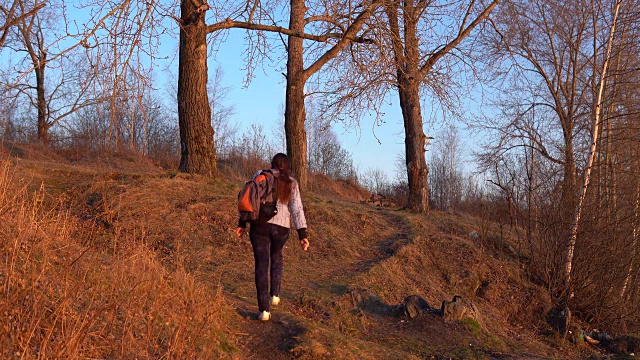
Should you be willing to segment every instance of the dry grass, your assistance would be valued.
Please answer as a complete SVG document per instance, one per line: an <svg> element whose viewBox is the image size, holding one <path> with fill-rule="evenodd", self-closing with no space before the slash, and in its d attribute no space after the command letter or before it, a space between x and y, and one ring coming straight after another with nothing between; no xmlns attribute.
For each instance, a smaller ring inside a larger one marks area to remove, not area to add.
<svg viewBox="0 0 640 360"><path fill-rule="evenodd" d="M358 202L367 199L372 195L369 191L360 186L344 180L334 180L322 174L309 174L308 185L308 190L316 194L320 194L344 200L349 200Z"/></svg>
<svg viewBox="0 0 640 360"><path fill-rule="evenodd" d="M112 232L105 241L118 246L104 247L92 242L99 226L90 219L91 225L74 215L62 200L53 206L45 187L30 183L14 176L15 166L9 161L2 161L0 170L0 252L3 256L0 263L0 307L4 321L0 324L0 357L5 358L209 358L228 356L234 351L234 338L228 338L224 329L229 312L219 289L205 287L180 266L168 271L141 231L133 227Z"/></svg>
<svg viewBox="0 0 640 360"><path fill-rule="evenodd" d="M256 308L251 247L247 239L237 239L233 232L236 225L235 198L244 178L236 173L223 174L219 180L160 170L143 160L103 154L97 165L83 159L46 161L35 149L32 159L2 162L0 178L0 308L6 320L0 324L0 358L292 358L323 359L485 358L494 351L556 355L535 333L545 301L544 291L527 282L517 259L495 244L496 227L473 217L433 212L426 216L395 208L377 208L357 201L368 194L348 184L313 176L310 180L311 190L303 193L311 243L309 252L300 251L294 231L284 251L283 303L274 312L274 320L265 324L254 321ZM407 321L390 311L408 295L421 294L433 307L457 294L472 299L482 312L481 328L462 324L446 324L435 314ZM469 237L470 230L484 234L479 241Z"/></svg>
<svg viewBox="0 0 640 360"><path fill-rule="evenodd" d="M442 300L450 300L456 294L474 302L480 311L480 321L485 335L492 334L483 340L487 350L505 352L507 346L503 341L510 343L511 352L536 347L530 339L535 338L537 330L544 326L544 316L550 305L549 296L544 290L530 283L516 261L503 256L481 245L479 241L467 235L481 226L477 219L464 216L453 216L433 211L427 218L413 214L404 214L409 227L409 241L397 251L395 255L377 264L360 277L361 284L378 295L385 304L397 304L406 296L416 294L425 298L432 307L439 308Z"/></svg>

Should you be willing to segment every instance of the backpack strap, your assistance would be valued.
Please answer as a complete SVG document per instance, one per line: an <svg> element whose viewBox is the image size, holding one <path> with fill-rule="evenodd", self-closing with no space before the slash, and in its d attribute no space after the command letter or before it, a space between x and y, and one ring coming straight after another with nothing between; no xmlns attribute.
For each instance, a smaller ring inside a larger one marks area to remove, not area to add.
<svg viewBox="0 0 640 360"><path fill-rule="evenodd" d="M272 201L277 204L277 189L278 183L277 179L271 170L270 169L268 170L263 170L261 174L264 174L267 180L267 184L271 184L270 191L266 194L266 198L267 197L273 193Z"/></svg>

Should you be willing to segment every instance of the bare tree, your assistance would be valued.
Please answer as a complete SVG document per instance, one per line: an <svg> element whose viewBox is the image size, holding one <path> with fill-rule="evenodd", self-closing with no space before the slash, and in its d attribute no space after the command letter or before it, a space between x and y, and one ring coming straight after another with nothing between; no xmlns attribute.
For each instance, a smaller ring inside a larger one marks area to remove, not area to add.
<svg viewBox="0 0 640 360"><path fill-rule="evenodd" d="M226 104L227 97L231 87L223 85L223 79L224 73L222 68L218 66L215 71L211 82L208 87L209 97L209 101L211 109L211 123L214 129L214 144L218 158L224 157L229 155L233 143L239 129L237 124L232 124L230 121L235 112L234 106Z"/></svg>
<svg viewBox="0 0 640 360"><path fill-rule="evenodd" d="M631 299L620 296L639 286L632 276L634 264L631 254L636 254L637 243L634 239L637 179L635 152L637 148L638 128L630 122L638 112L637 103L629 99L640 91L640 82L637 33L637 2L628 0L564 2L542 1L512 2L503 7L493 23L499 32L491 44L496 53L507 57L487 57L495 64L504 64L494 75L508 84L510 91L499 95L501 114L494 119L487 119L485 125L498 137L491 139L488 153L495 159L521 158L522 170L514 172L515 186L513 196L517 218L524 220L532 274L548 286L559 307L570 307L600 324L624 325L638 321L630 307Z"/></svg>
<svg viewBox="0 0 640 360"><path fill-rule="evenodd" d="M487 5L473 1L452 3L447 16L455 25L444 29L453 33L446 32L429 48L422 45L420 38L443 24L437 25L439 17L429 13L430 5L434 6L433 10L441 13L446 12L447 6L438 6L426 1L412 1L386 1L385 8L388 24L390 47L393 51L397 90L404 120L406 157L409 188L409 208L423 213L429 210L428 179L428 170L424 155L427 137L424 133L420 99L420 90L423 85L431 86L436 90L444 84L435 84L433 77L437 71L436 64L446 55L452 52L492 11L500 0L494 0Z"/></svg>
<svg viewBox="0 0 640 360"><path fill-rule="evenodd" d="M371 191L375 194L380 194L386 196L389 194L390 187L390 183L385 173L382 169L378 168L371 168L366 171L359 177L362 185L366 188Z"/></svg>
<svg viewBox="0 0 640 360"><path fill-rule="evenodd" d="M16 25L21 21L27 18L32 17L47 4L44 2L36 2L33 7L27 8L24 5L22 0L13 0L10 4L4 2L0 3L0 50L4 47L5 42L9 33L10 28Z"/></svg>
<svg viewBox="0 0 640 360"><path fill-rule="evenodd" d="M232 16L223 16L224 20L209 26L209 32L215 32L223 29L242 28L252 31L279 33L288 36L286 45L287 59L285 113L286 150L292 160L292 166L302 188L306 187L307 155L307 141L305 127L306 114L305 109L305 86L308 80L341 52L349 44L355 42L365 42L369 40L359 34L368 19L382 0L367 1L356 5L350 2L310 2L303 0L291 0L289 10L289 27L285 28L274 24L270 5L278 6L279 2L271 3L258 1L252 2L241 2L240 10L231 10ZM247 68L251 70L256 56L266 54L264 35L247 35L251 42ZM311 40L315 44L305 50L304 39ZM305 67L305 53L309 61ZM312 33L307 33L306 28L312 29Z"/></svg>
<svg viewBox="0 0 640 360"><path fill-rule="evenodd" d="M593 166L597 148L599 131L603 100L603 93L610 60L612 47L622 0L617 0L615 4L607 45L604 55L604 61L601 68L597 91L595 99L595 104L592 127L591 131L592 139L589 151L588 160L584 174L583 184L581 188L568 242L564 276L565 286L568 290L568 295L570 299L573 295L571 279L574 251L585 198L590 183L592 166Z"/></svg>
<svg viewBox="0 0 640 360"><path fill-rule="evenodd" d="M455 127L451 126L441 132L431 154L431 168L429 184L431 188L430 192L432 201L435 207L440 210L451 210L461 202L463 193L463 180L461 166L461 152L459 140L459 133Z"/></svg>
<svg viewBox="0 0 640 360"><path fill-rule="evenodd" d="M424 133L421 100L425 94L429 93L446 108L452 109L454 95L450 90L455 82L452 69L459 69L469 64L469 54L462 50L463 41L484 21L498 4L498 0L487 3L474 1L435 2L423 1L399 1L389 0L383 2L382 7L374 15L367 28L372 33L367 35L375 40L371 43L352 43L342 56L349 58L353 65L339 68L345 73L334 80L326 92L328 111L333 112L335 118L342 119L345 112L351 117L369 113L367 109L377 112L377 121L382 121L377 107L389 92L397 93L404 123L405 135L405 156L407 177L409 190L408 205L413 211L424 212L429 210L428 170L425 158L425 152L430 138Z"/></svg>
<svg viewBox="0 0 640 360"><path fill-rule="evenodd" d="M356 173L350 153L341 146L337 136L331 127L330 122L320 116L320 113L315 111L314 104L309 104L313 96L308 98L307 108L310 109L307 122L308 144L308 164L310 172L319 173L328 176L334 179L347 180L355 180Z"/></svg>
<svg viewBox="0 0 640 360"><path fill-rule="evenodd" d="M18 100L17 91L10 80L11 76L8 72L4 72L0 71L0 91L2 91L4 95L0 102L0 134L3 140L15 141L16 132L15 123L18 111Z"/></svg>
<svg viewBox="0 0 640 360"><path fill-rule="evenodd" d="M83 65L85 62L78 51L68 51L59 48L58 44L67 36L58 31L59 6L50 2L50 6L21 19L16 21L13 30L7 39L7 44L15 54L24 54L14 85L20 95L27 97L37 113L37 137L40 142L48 144L50 140L49 130L62 119L83 108L98 103L102 99L92 92L92 83L95 78L95 71ZM22 1L18 5L18 10L22 13L28 13L27 9L38 7L38 2ZM60 55L65 52L64 56Z"/></svg>

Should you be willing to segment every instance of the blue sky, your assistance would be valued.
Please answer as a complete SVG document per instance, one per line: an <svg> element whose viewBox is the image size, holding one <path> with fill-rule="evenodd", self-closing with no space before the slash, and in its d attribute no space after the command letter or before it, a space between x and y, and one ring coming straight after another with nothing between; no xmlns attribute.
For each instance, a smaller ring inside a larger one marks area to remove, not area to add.
<svg viewBox="0 0 640 360"><path fill-rule="evenodd" d="M245 31L240 29L231 29L223 42L215 45L216 50L209 58L209 74L211 79L217 67L222 67L224 74L222 85L230 88L226 105L233 105L236 111L231 121L246 129L255 123L262 123L269 135L276 132L282 123L285 93L285 83L283 73L285 62L281 53L274 52L272 58L276 61L256 69L251 83L246 88L244 81L247 75L244 68L243 53L245 46ZM342 146L352 154L354 163L360 174L372 168L379 168L387 173L389 180L396 179L396 160L404 151L404 134L402 117L396 93L390 93L385 101L389 104L382 109L384 113L382 125L375 125L372 117L364 117L358 128L346 128L340 123L334 124L333 129L338 136ZM177 28L171 19L166 18L164 23L172 27L171 34L163 36L159 55L169 59L159 62L155 73L157 81L156 86L164 97L167 89L175 88L175 75L178 67L177 54ZM428 98L422 107L426 135L436 136L444 125L440 122L427 121L433 116ZM82 10L70 8L71 14L82 17ZM468 138L468 133L464 132L461 137L468 144L475 143ZM471 103L470 108L477 107ZM436 112L435 117L441 117ZM167 98L169 104L173 102Z"/></svg>
<svg viewBox="0 0 640 360"><path fill-rule="evenodd" d="M282 122L285 96L285 82L282 74L285 63L274 63L255 70L254 77L249 86L245 87L246 70L243 70L244 30L232 29L224 43L214 46L218 50L208 58L210 80L217 66L221 66L224 73L222 85L230 88L226 103L235 107L235 113L231 121L239 123L242 128L246 128L255 123L262 123L269 134L274 133ZM392 105L384 109L384 124L375 127L372 118L364 118L358 129L348 128L339 123L333 125L333 129L338 136L342 146L352 154L355 167L362 173L371 168L384 169L391 181L395 178L395 162L398 155L404 152L404 132L401 112L396 100L397 94L391 94ZM167 39L163 42L164 51L177 51L173 40ZM177 58L173 63L165 65L169 67L169 71L177 73ZM159 74L159 80L164 82L173 81L167 75Z"/></svg>
<svg viewBox="0 0 640 360"><path fill-rule="evenodd" d="M231 88L226 103L235 107L235 113L231 121L239 123L242 128L246 128L255 123L262 123L269 134L274 133L282 122L285 96L285 83L283 75L284 61L256 69L253 80L248 87L243 86L246 72L243 68L244 30L232 28L224 43L214 46L218 50L208 59L210 79L218 65L224 70L223 85ZM383 118L383 124L374 126L373 118L363 118L358 129L348 128L339 123L335 124L333 129L338 136L342 146L352 154L355 167L361 173L373 168L380 168L386 172L390 181L396 179L396 158L404 152L404 133L402 115L399 107L396 92L388 95ZM440 122L427 121L431 116L432 110L429 99L422 106L426 135L436 136L444 125ZM471 153L469 144L473 144L468 133L463 131L462 136L464 154L468 157ZM177 60L173 63L172 71L177 72ZM175 47L175 43L171 44L165 42L165 46ZM469 108L477 108L475 104L469 104ZM464 169L472 170L467 164ZM274 60L281 56L273 56ZM435 113L436 118L442 117Z"/></svg>

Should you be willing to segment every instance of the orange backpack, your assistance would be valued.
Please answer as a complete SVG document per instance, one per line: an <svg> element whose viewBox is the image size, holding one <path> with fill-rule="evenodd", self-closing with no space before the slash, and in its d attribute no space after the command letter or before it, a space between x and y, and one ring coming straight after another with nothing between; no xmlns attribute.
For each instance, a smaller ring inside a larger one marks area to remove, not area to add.
<svg viewBox="0 0 640 360"><path fill-rule="evenodd" d="M270 170L263 170L250 181L247 181L238 195L238 208L240 220L252 222L265 223L277 214L277 180Z"/></svg>

